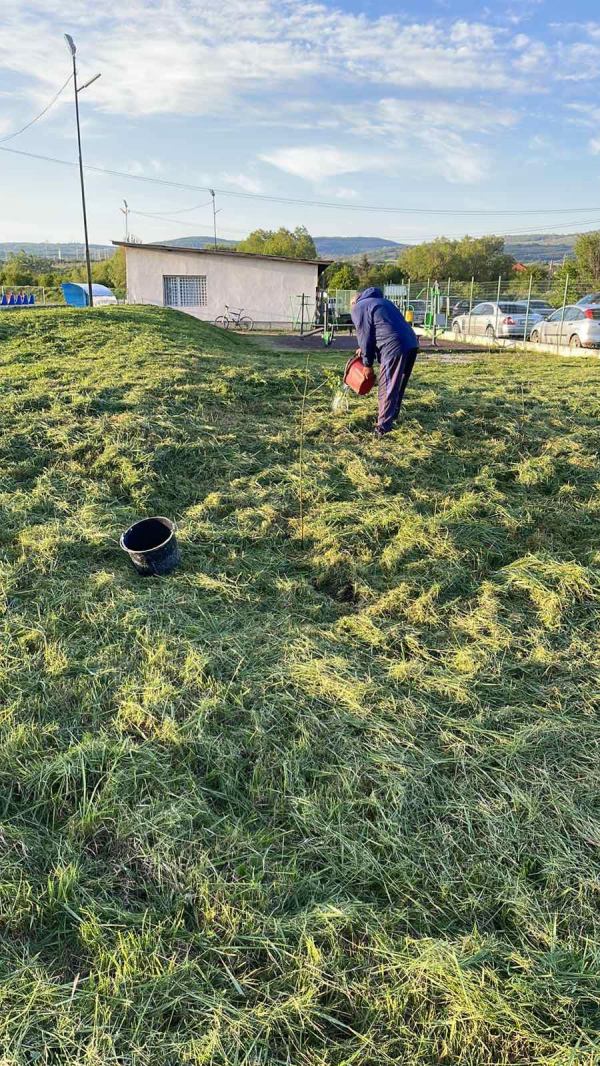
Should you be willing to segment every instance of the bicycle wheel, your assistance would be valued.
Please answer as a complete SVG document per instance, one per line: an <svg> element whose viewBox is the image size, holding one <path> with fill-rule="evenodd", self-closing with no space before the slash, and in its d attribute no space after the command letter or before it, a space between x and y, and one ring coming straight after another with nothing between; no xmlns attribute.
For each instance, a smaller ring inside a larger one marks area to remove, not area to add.
<svg viewBox="0 0 600 1066"><path fill-rule="evenodd" d="M219 316L215 321L215 326L225 329L228 329L229 325L229 319L225 316Z"/></svg>
<svg viewBox="0 0 600 1066"><path fill-rule="evenodd" d="M253 328L253 324L254 324L252 319L248 317L242 317L239 321L239 328L245 331L249 331Z"/></svg>

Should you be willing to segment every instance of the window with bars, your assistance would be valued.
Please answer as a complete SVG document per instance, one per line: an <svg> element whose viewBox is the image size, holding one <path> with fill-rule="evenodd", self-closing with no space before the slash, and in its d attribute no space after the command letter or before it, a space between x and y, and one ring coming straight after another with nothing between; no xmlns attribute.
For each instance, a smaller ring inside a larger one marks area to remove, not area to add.
<svg viewBox="0 0 600 1066"><path fill-rule="evenodd" d="M164 305L174 307L192 307L205 306L207 302L207 295L206 276L184 275L180 276L163 276L164 290Z"/></svg>

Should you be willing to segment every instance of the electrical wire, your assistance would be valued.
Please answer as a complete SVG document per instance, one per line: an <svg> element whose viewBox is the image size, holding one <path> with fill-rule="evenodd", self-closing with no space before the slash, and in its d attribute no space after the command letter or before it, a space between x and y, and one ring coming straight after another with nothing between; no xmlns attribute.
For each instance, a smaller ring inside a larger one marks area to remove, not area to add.
<svg viewBox="0 0 600 1066"><path fill-rule="evenodd" d="M219 195L253 200L311 207L321 207L346 211L373 212L382 214L476 216L496 215L527 215L574 214L597 210L599 206L572 208L525 209L506 210L502 209L476 209L406 208L363 205L280 197L263 194L247 193L236 190L214 188ZM161 186L196 191L210 192L210 188L206 187L124 172L85 164L84 168L89 171ZM77 163L53 157L11 148L5 148L0 145L0 150L14 154L67 166L76 167Z"/></svg>
<svg viewBox="0 0 600 1066"><path fill-rule="evenodd" d="M396 242L400 244L408 244L412 241L425 242L437 239L461 239L467 235L463 233L451 233L442 235L438 234L421 236L399 237L390 238L390 242ZM545 231L553 231L560 227L568 227L574 224L581 225L593 225L600 224L600 217L582 220L569 220L568 222L556 223L546 226L538 226L536 232ZM202 225L208 225L209 221L199 220L191 220L187 222L166 219L161 215L130 210L130 214L134 214L163 222L170 221L185 228L189 228L190 222L197 222ZM491 236L505 237L520 236L526 236L532 232L530 227L526 230L513 230L502 233L490 233L489 230L484 232L468 234L472 238ZM221 233L240 233L240 230L233 230L219 227Z"/></svg>
<svg viewBox="0 0 600 1066"><path fill-rule="evenodd" d="M41 112L20 129L4 138L0 139L0 144L3 144L19 135L29 128L46 114L56 102L73 77L71 73L65 83L42 112Z"/></svg>

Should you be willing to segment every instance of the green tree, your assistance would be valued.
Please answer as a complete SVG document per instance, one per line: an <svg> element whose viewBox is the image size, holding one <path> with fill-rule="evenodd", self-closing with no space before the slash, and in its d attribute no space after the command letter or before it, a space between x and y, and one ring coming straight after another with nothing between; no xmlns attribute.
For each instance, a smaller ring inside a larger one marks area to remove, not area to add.
<svg viewBox="0 0 600 1066"><path fill-rule="evenodd" d="M362 254L358 264L357 270L359 279L359 283L362 287L366 287L369 283L369 277L372 266L366 252Z"/></svg>
<svg viewBox="0 0 600 1066"><path fill-rule="evenodd" d="M3 271L5 286L28 286L34 284L34 275L29 266L27 256L22 251L16 255L11 257L5 265Z"/></svg>
<svg viewBox="0 0 600 1066"><path fill-rule="evenodd" d="M357 273L352 264L346 263L338 266L338 269L327 279L327 289L332 291L337 289L342 290L356 290L359 286L359 278Z"/></svg>
<svg viewBox="0 0 600 1066"><path fill-rule="evenodd" d="M574 251L578 274L584 279L591 281L596 287L600 282L600 231L581 234L577 239L574 247Z"/></svg>
<svg viewBox="0 0 600 1066"><path fill-rule="evenodd" d="M539 293L542 288L545 291L550 276L548 267L539 263L533 263L526 266L524 270L518 272L513 274L514 281L512 283L511 287L515 294L524 297L528 296L530 280L532 280L532 293Z"/></svg>
<svg viewBox="0 0 600 1066"><path fill-rule="evenodd" d="M501 275L505 277L510 276L515 259L504 252L504 242L502 238L493 236L474 238L467 236L458 241L442 237L403 250L400 256L399 263L406 277L424 281L429 278L441 282L448 278L467 281L472 277L480 281L494 280Z"/></svg>
<svg viewBox="0 0 600 1066"><path fill-rule="evenodd" d="M109 286L114 289L116 295L120 296L125 295L127 286L126 275L126 259L124 249L120 248L115 253L106 263L107 272L109 279Z"/></svg>
<svg viewBox="0 0 600 1066"><path fill-rule="evenodd" d="M391 263L381 263L372 266L367 276L366 285L371 286L375 286L383 289L388 284L398 284L404 280L404 274L401 268L397 264Z"/></svg>
<svg viewBox="0 0 600 1066"><path fill-rule="evenodd" d="M547 300L557 307L562 307L565 299L565 288L568 280L568 286L566 292L566 304L575 303L581 294L580 289L582 284L580 279L577 261L573 258L567 260L557 268L552 277L552 285L547 294Z"/></svg>
<svg viewBox="0 0 600 1066"><path fill-rule="evenodd" d="M472 277L482 281L490 281L495 280L500 276L506 278L511 276L515 261L514 257L504 252L504 241L502 237L488 236L474 238L466 236L456 243L457 274L449 273L447 277L454 277L458 280L468 280Z"/></svg>
<svg viewBox="0 0 600 1066"><path fill-rule="evenodd" d="M236 246L237 251L255 254L277 255L289 258L317 259L317 251L313 240L305 227L298 227L292 231L281 226L277 231L258 229L254 231L243 241Z"/></svg>
<svg viewBox="0 0 600 1066"><path fill-rule="evenodd" d="M456 253L457 241L452 241L444 237L440 237L433 241L424 243L404 249L400 255L399 266L406 276L416 280L441 279L452 277L458 279L460 274L460 266Z"/></svg>

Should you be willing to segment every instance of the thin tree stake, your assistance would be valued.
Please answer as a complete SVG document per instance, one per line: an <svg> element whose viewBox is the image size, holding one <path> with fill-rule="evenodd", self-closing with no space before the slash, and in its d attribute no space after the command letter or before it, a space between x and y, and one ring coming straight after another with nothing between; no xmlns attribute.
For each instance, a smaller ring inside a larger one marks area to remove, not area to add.
<svg viewBox="0 0 600 1066"><path fill-rule="evenodd" d="M304 471L304 423L305 409L309 378L309 366L310 350L308 350L306 360L304 390L302 398L300 420L300 450L299 454L300 472L299 497L300 525L300 534L301 548L304 549L304 506L303 493Z"/></svg>

